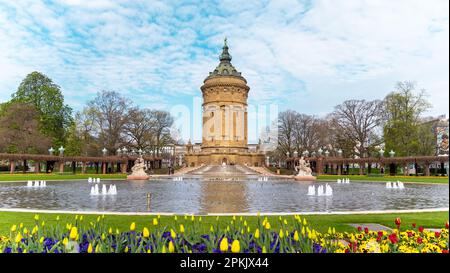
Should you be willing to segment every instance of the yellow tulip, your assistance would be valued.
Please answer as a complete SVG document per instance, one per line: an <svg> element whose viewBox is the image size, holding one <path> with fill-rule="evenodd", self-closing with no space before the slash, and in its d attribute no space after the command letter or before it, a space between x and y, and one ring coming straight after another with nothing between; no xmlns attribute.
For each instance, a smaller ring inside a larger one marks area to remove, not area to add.
<svg viewBox="0 0 450 273"><path fill-rule="evenodd" d="M240 244L238 240L234 240L232 243L231 249L232 253L239 253L240 251Z"/></svg>
<svg viewBox="0 0 450 273"><path fill-rule="evenodd" d="M102 232L101 238L103 241L106 240L106 235L103 233Z"/></svg>
<svg viewBox="0 0 450 273"><path fill-rule="evenodd" d="M39 215L36 214L34 217L34 218L37 222L39 219Z"/></svg>
<svg viewBox="0 0 450 273"><path fill-rule="evenodd" d="M36 225L32 230L32 235L36 234L38 230L38 226Z"/></svg>
<svg viewBox="0 0 450 273"><path fill-rule="evenodd" d="M153 218L153 225L156 226L158 225L158 219L157 218Z"/></svg>
<svg viewBox="0 0 450 273"><path fill-rule="evenodd" d="M180 233L184 233L185 232L185 228L184 228L183 224L180 224Z"/></svg>
<svg viewBox="0 0 450 273"><path fill-rule="evenodd" d="M120 229L116 228L116 233L117 235L120 234L119 230Z"/></svg>
<svg viewBox="0 0 450 273"><path fill-rule="evenodd" d="M147 251L147 253L151 253L150 247Z"/></svg>
<svg viewBox="0 0 450 273"><path fill-rule="evenodd" d="M301 232L301 233L304 237L305 233L305 228L303 225Z"/></svg>
<svg viewBox="0 0 450 273"><path fill-rule="evenodd" d="M257 240L260 236L260 232L258 228L255 230L254 236Z"/></svg>
<svg viewBox="0 0 450 273"><path fill-rule="evenodd" d="M191 217L191 221L194 221L195 220L195 216L193 214Z"/></svg>
<svg viewBox="0 0 450 273"><path fill-rule="evenodd" d="M65 247L68 243L69 242L67 237L66 236L63 240L63 244Z"/></svg>
<svg viewBox="0 0 450 273"><path fill-rule="evenodd" d="M80 216L80 221L83 221L83 215Z"/></svg>
<svg viewBox="0 0 450 273"><path fill-rule="evenodd" d="M159 213L157 216L157 217L159 220L161 216L160 215Z"/></svg>
<svg viewBox="0 0 450 273"><path fill-rule="evenodd" d="M288 223L286 219L283 220L285 221L283 221L285 225L288 225Z"/></svg>
<svg viewBox="0 0 450 273"><path fill-rule="evenodd" d="M60 216L59 215L56 217L56 221L59 221L60 220Z"/></svg>
<svg viewBox="0 0 450 273"><path fill-rule="evenodd" d="M176 237L176 233L172 228L170 231L170 235L174 240Z"/></svg>
<svg viewBox="0 0 450 273"><path fill-rule="evenodd" d="M79 219L78 218L78 215L75 215L75 220Z"/></svg>
<svg viewBox="0 0 450 273"><path fill-rule="evenodd" d="M265 228L268 229L272 228L271 227L270 223L268 222L266 222Z"/></svg>
<svg viewBox="0 0 450 273"><path fill-rule="evenodd" d="M233 221L232 219L230 222L230 223L232 226L234 222Z"/></svg>
<svg viewBox="0 0 450 273"><path fill-rule="evenodd" d="M282 229L280 229L279 233L279 237L282 238L284 237L284 234Z"/></svg>
<svg viewBox="0 0 450 273"><path fill-rule="evenodd" d="M199 220L200 223L202 221L202 217L200 215Z"/></svg>
<svg viewBox="0 0 450 273"><path fill-rule="evenodd" d="M19 228L23 228L23 223L20 223L19 226Z"/></svg>
<svg viewBox="0 0 450 273"><path fill-rule="evenodd" d="M247 226L247 223L245 219L244 224L244 226Z"/></svg>
<svg viewBox="0 0 450 273"><path fill-rule="evenodd" d="M228 251L228 239L225 237L221 240L220 245L220 250L221 252L225 252Z"/></svg>
<svg viewBox="0 0 450 273"><path fill-rule="evenodd" d="M102 216L102 219L106 218L105 217L104 213Z"/></svg>
<svg viewBox="0 0 450 273"><path fill-rule="evenodd" d="M280 215L279 217L279 221L281 222L282 221L282 217Z"/></svg>
<svg viewBox="0 0 450 273"><path fill-rule="evenodd" d="M335 234L336 232L336 231L334 227L333 226L332 233Z"/></svg>
<svg viewBox="0 0 450 273"><path fill-rule="evenodd" d="M172 241L169 241L169 243L168 247L169 253L173 253L175 249L174 245Z"/></svg>
<svg viewBox="0 0 450 273"><path fill-rule="evenodd" d="M185 214L184 219L187 220L187 215L186 216Z"/></svg>
<svg viewBox="0 0 450 273"><path fill-rule="evenodd" d="M41 237L39 242L42 244L44 240L44 237Z"/></svg>
<svg viewBox="0 0 450 273"><path fill-rule="evenodd" d="M242 223L243 218L244 217L240 216L240 220Z"/></svg>
<svg viewBox="0 0 450 273"><path fill-rule="evenodd" d="M216 221L220 220L219 219L219 216L216 216Z"/></svg>
<svg viewBox="0 0 450 273"><path fill-rule="evenodd" d="M136 226L135 222L132 222L130 226L130 230L133 231L135 230Z"/></svg>
<svg viewBox="0 0 450 273"><path fill-rule="evenodd" d="M89 243L87 250L88 253L92 253L93 251L93 249L92 244Z"/></svg>
<svg viewBox="0 0 450 273"><path fill-rule="evenodd" d="M307 223L306 218L304 218L303 221L303 225L305 225L306 227Z"/></svg>
<svg viewBox="0 0 450 273"><path fill-rule="evenodd" d="M247 233L250 233L250 228L251 227L247 226Z"/></svg>
<svg viewBox="0 0 450 273"><path fill-rule="evenodd" d="M11 232L15 232L17 228L16 224L15 226L14 224L11 228Z"/></svg>
<svg viewBox="0 0 450 273"><path fill-rule="evenodd" d="M111 235L113 232L111 226L108 231L109 234Z"/></svg>
<svg viewBox="0 0 450 273"><path fill-rule="evenodd" d="M23 231L24 234L28 234L28 232L27 228L24 228Z"/></svg>
<svg viewBox="0 0 450 273"><path fill-rule="evenodd" d="M230 227L228 226L227 225L226 231L230 231Z"/></svg>
<svg viewBox="0 0 450 273"><path fill-rule="evenodd" d="M22 238L23 238L20 232L16 235L15 240L16 244L17 243L21 242Z"/></svg>
<svg viewBox="0 0 450 273"><path fill-rule="evenodd" d="M241 232L241 234L244 234L244 229L242 227Z"/></svg>
<svg viewBox="0 0 450 273"><path fill-rule="evenodd" d="M267 253L266 247L264 246L263 245L262 252L263 253Z"/></svg>
<svg viewBox="0 0 450 273"><path fill-rule="evenodd" d="M128 246L126 246L124 252L127 253L128 253L129 249Z"/></svg>
<svg viewBox="0 0 450 273"><path fill-rule="evenodd" d="M177 218L178 219L176 215L174 217L175 222L176 220L177 222Z"/></svg>
<svg viewBox="0 0 450 273"><path fill-rule="evenodd" d="M332 231L330 226L328 229L328 234L332 234Z"/></svg>
<svg viewBox="0 0 450 273"><path fill-rule="evenodd" d="M166 253L166 246L164 245L163 244L162 251L160 252L165 253Z"/></svg>
<svg viewBox="0 0 450 273"><path fill-rule="evenodd" d="M97 217L97 222L101 221L100 220L100 216Z"/></svg>
<svg viewBox="0 0 450 273"><path fill-rule="evenodd" d="M297 229L294 233L294 241L299 241L299 235L297 231Z"/></svg>
<svg viewBox="0 0 450 273"><path fill-rule="evenodd" d="M100 246L99 248L100 244L97 244L95 248L95 252L98 253L100 252Z"/></svg>
<svg viewBox="0 0 450 273"><path fill-rule="evenodd" d="M69 238L72 240L76 240L78 236L78 234L77 227L72 227L70 231Z"/></svg>
<svg viewBox="0 0 450 273"><path fill-rule="evenodd" d="M232 218L234 220L236 220L236 216L234 214Z"/></svg>
<svg viewBox="0 0 450 273"><path fill-rule="evenodd" d="M145 226L143 229L143 236L144 238L148 238L149 236L149 231Z"/></svg>
<svg viewBox="0 0 450 273"><path fill-rule="evenodd" d="M214 232L214 229L212 225L210 227L210 232Z"/></svg>
<svg viewBox="0 0 450 273"><path fill-rule="evenodd" d="M27 249L25 249L24 248L23 253L27 253Z"/></svg>

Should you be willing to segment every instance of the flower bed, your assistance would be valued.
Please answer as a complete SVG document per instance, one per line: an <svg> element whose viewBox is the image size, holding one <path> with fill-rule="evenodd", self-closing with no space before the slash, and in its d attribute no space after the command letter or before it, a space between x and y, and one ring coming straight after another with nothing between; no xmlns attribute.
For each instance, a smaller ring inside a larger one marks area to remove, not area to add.
<svg viewBox="0 0 450 273"><path fill-rule="evenodd" d="M62 253L66 252L95 253L221 253L229 252L236 253L339 253L380 253L393 252L448 253L449 246L448 233L448 221L439 232L428 231L414 225L409 229L401 229L401 219L395 219L397 228L390 232L382 231L376 232L360 228L354 233L340 233L331 228L325 233L320 233L310 226L305 219L298 215L294 217L294 223L289 226L286 218L278 217L281 229L273 230L267 218L258 216L257 226L250 227L244 217L233 217L225 229L219 229L219 217L216 217L216 224L211 224L207 233L201 232L203 223L201 217L189 216L174 216L174 221L169 225L162 224L159 216L154 217L146 227L137 227L135 223L131 223L129 230L123 231L107 226L102 215L93 222L86 222L82 216L76 216L72 223L62 223L57 216L57 223L51 226L39 221L39 215L35 215L35 224L31 227L26 227L22 224L12 225L9 236L0 237L0 252L9 253L13 252L26 253Z"/></svg>

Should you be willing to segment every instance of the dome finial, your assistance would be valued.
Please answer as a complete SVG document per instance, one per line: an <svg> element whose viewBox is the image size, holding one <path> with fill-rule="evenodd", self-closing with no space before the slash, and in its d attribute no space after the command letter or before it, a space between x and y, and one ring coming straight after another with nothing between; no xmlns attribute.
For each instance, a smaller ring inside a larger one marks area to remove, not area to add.
<svg viewBox="0 0 450 273"><path fill-rule="evenodd" d="M224 40L224 47L227 47L227 37L225 37Z"/></svg>

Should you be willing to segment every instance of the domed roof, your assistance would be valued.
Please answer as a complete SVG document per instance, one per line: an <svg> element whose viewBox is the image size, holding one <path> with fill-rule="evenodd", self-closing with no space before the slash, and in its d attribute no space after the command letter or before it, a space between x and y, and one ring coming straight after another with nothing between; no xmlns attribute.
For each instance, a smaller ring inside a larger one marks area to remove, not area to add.
<svg viewBox="0 0 450 273"><path fill-rule="evenodd" d="M212 78L216 77L225 76L231 76L238 77L245 81L246 82L245 78L242 77L241 72L238 72L231 63L232 56L229 54L228 49L227 40L225 37L224 42L224 44L222 53L219 58L220 62L218 66L213 70L215 71L210 72L208 77L205 80L205 81Z"/></svg>

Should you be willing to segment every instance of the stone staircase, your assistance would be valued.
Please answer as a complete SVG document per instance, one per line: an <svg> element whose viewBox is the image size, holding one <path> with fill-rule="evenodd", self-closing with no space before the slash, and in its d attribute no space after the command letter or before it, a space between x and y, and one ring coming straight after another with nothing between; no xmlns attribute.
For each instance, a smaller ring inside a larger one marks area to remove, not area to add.
<svg viewBox="0 0 450 273"><path fill-rule="evenodd" d="M194 167L185 167L181 168L176 171L175 170L175 175L179 175L186 174L190 172L194 171L203 167L204 166L198 166Z"/></svg>
<svg viewBox="0 0 450 273"><path fill-rule="evenodd" d="M277 175L273 173L268 169L265 167L256 167L248 166L246 167L262 175L269 176L277 176Z"/></svg>

